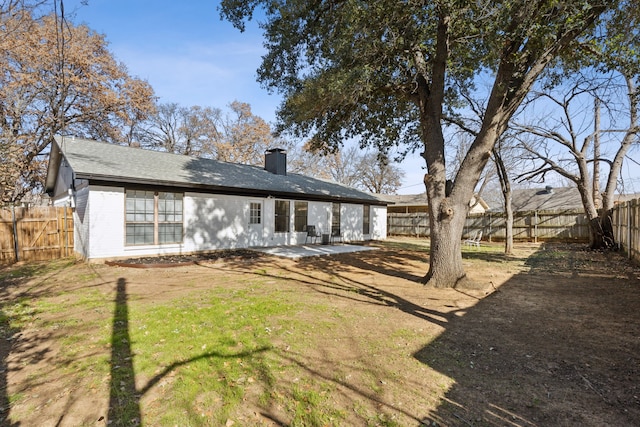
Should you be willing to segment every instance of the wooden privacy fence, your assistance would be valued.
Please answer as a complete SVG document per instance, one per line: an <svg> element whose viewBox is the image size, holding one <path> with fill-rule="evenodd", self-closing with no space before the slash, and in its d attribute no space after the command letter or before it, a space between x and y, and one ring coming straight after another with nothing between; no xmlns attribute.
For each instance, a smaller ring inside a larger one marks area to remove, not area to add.
<svg viewBox="0 0 640 427"><path fill-rule="evenodd" d="M531 211L515 212L513 222L513 237L515 241L545 241L588 242L590 237L589 221L582 210L544 210L542 211ZM467 218L465 226L465 233L472 234L477 231L482 230L487 241L506 239L506 215L502 213L486 213L482 214L472 214Z"/></svg>
<svg viewBox="0 0 640 427"><path fill-rule="evenodd" d="M624 202L617 205L612 211L612 222L615 240L628 255L628 257L640 262L640 199L636 199L630 201Z"/></svg>
<svg viewBox="0 0 640 427"><path fill-rule="evenodd" d="M73 255L73 218L72 209L68 207L44 207L22 208L0 209L0 264L12 263L18 261L31 261L55 259Z"/></svg>
<svg viewBox="0 0 640 427"><path fill-rule="evenodd" d="M514 213L513 231L514 240L525 241L561 240L566 241L589 241L589 223L583 211L579 210L555 210L553 211L531 211ZM464 229L463 238L471 237L479 231L483 231L483 241L504 240L506 236L506 219L504 213L483 213L481 214L471 214L467 217ZM387 231L389 235L395 235L430 236L429 221L428 213L387 213Z"/></svg>

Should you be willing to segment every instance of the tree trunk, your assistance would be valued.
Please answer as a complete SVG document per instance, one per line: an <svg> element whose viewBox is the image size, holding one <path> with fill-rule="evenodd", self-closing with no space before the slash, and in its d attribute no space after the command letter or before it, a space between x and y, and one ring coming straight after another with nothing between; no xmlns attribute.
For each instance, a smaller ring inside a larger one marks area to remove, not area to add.
<svg viewBox="0 0 640 427"><path fill-rule="evenodd" d="M599 98L595 97L594 114L594 134L593 139L594 143L593 154L593 179L592 184L593 188L592 192L595 206L598 209L602 208L602 196L600 193L600 131L600 105Z"/></svg>
<svg viewBox="0 0 640 427"><path fill-rule="evenodd" d="M610 249L615 247L616 245L615 237L612 220L612 210L608 210L602 209L600 215L600 221L601 227L603 234L603 242L606 248Z"/></svg>
<svg viewBox="0 0 640 427"><path fill-rule="evenodd" d="M591 234L590 249L608 249L615 246L615 238L611 218L611 211L607 211L602 209L599 216L590 219L590 232Z"/></svg>
<svg viewBox="0 0 640 427"><path fill-rule="evenodd" d="M467 212L463 206L454 206L450 198L444 198L430 210L430 261L429 270L424 279L424 283L434 287L443 288L449 288L454 287L466 277L462 263L461 242L462 233ZM438 216L434 219L434 213Z"/></svg>
<svg viewBox="0 0 640 427"><path fill-rule="evenodd" d="M420 77L417 82L417 104L421 113L420 118L422 134L425 149L422 155L429 170L424 179L429 206L430 228L430 263L429 270L424 279L424 283L436 287L453 287L465 277L461 251L461 239L464 223L475 185L478 181L483 164L479 172L465 176L464 183L456 182L454 186L458 185L459 189L447 188L445 142L442 130L442 110L444 103L447 62L449 58L449 38L448 27L450 18L445 12L439 16L436 50L431 71L421 50L417 48L415 58ZM474 165L467 166L470 172Z"/></svg>
<svg viewBox="0 0 640 427"><path fill-rule="evenodd" d="M612 228L608 238L605 231L606 227L604 223L604 217L601 218L601 214L599 214L594 202L594 198L588 180L583 178L577 182L577 187L581 197L585 212L589 221L590 233L590 240L589 245L591 249L598 249L605 248L607 239L613 237L613 232ZM586 162L579 160L578 165L581 170L581 176L588 177L588 175L583 171L586 170ZM614 244L612 240L610 244Z"/></svg>
<svg viewBox="0 0 640 427"><path fill-rule="evenodd" d="M637 139L636 130L638 126L638 92L633 78L625 77L628 91L629 105L629 127L625 134L620 146L613 159L609 173L604 193L602 196L602 206L599 216L599 225L598 230L601 234L600 248L612 248L616 247L615 237L611 220L611 212L614 206L614 194L617 183L617 179L620 175L622 164L627 152Z"/></svg>
<svg viewBox="0 0 640 427"><path fill-rule="evenodd" d="M513 252L513 223L514 219L512 203L511 204L512 196L510 189L509 191L504 194L505 200L505 254L510 256Z"/></svg>
<svg viewBox="0 0 640 427"><path fill-rule="evenodd" d="M503 159L501 150L502 148L499 140L498 143L492 150L496 167L496 171L498 175L504 202L505 214L505 254L510 255L513 253L513 219L512 196L510 181L506 166Z"/></svg>

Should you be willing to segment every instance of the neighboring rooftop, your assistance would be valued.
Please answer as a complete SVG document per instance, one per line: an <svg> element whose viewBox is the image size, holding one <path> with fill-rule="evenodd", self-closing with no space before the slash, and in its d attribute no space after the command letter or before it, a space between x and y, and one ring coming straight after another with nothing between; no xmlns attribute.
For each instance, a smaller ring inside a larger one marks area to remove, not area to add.
<svg viewBox="0 0 640 427"><path fill-rule="evenodd" d="M425 193L406 195L381 195L380 197L393 205L388 206L388 212L405 213L428 212L428 198L426 192ZM472 208L471 213L485 212L489 208L486 202L480 197L474 196L471 202Z"/></svg>
<svg viewBox="0 0 640 427"><path fill-rule="evenodd" d="M573 187L561 187L555 188L548 186L541 189L521 189L513 190L512 195L512 207L514 211L558 210L562 209L566 210L583 209L583 206L580 194L577 188Z"/></svg>
<svg viewBox="0 0 640 427"><path fill-rule="evenodd" d="M54 187L58 168L62 155L73 170L77 179L87 179L94 182L150 185L226 193L259 196L287 197L312 200L337 200L348 202L379 204L386 204L386 202L371 194L333 182L293 173L284 175L271 173L262 167L224 162L208 159L128 147L78 138L64 137L56 137L56 141L51 150L50 162L46 184L46 191L51 192Z"/></svg>
<svg viewBox="0 0 640 427"><path fill-rule="evenodd" d="M419 193L421 194L401 195L383 195L382 197L389 202L397 205L408 206L424 206L428 205L427 193Z"/></svg>
<svg viewBox="0 0 640 427"><path fill-rule="evenodd" d="M615 197L615 203L621 203L638 199L640 199L640 193L632 193L628 194L616 194Z"/></svg>

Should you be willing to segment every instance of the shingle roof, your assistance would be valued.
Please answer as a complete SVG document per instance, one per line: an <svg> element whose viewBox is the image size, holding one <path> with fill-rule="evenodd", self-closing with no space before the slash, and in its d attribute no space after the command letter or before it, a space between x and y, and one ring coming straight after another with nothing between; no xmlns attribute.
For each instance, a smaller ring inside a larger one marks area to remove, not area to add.
<svg viewBox="0 0 640 427"><path fill-rule="evenodd" d="M512 206L514 211L524 211L570 209L583 209L581 198L578 190L574 187L564 187L554 188L549 187L542 189L525 189L513 190L512 195Z"/></svg>
<svg viewBox="0 0 640 427"><path fill-rule="evenodd" d="M425 193L405 195L387 195L381 196L386 200L391 203L398 205L405 206L421 206L428 205L428 200L426 192Z"/></svg>
<svg viewBox="0 0 640 427"><path fill-rule="evenodd" d="M46 187L48 191L53 191L58 167L54 164L60 150L78 179L87 179L91 181L166 186L205 191L287 197L314 200L330 200L376 204L387 204L372 194L336 183L293 173L278 175L268 172L261 167L223 162L214 160L141 149L76 138L56 137L56 145L52 149Z"/></svg>
<svg viewBox="0 0 640 427"><path fill-rule="evenodd" d="M628 194L616 194L615 197L615 203L621 203L637 199L640 199L640 193L632 193Z"/></svg>
<svg viewBox="0 0 640 427"><path fill-rule="evenodd" d="M387 201L387 202L392 203L396 206L428 206L428 198L426 192L417 194L401 195L381 195L380 197ZM489 207L486 202L482 197L475 195L471 202L475 203L476 199L480 205L485 209L488 209Z"/></svg>

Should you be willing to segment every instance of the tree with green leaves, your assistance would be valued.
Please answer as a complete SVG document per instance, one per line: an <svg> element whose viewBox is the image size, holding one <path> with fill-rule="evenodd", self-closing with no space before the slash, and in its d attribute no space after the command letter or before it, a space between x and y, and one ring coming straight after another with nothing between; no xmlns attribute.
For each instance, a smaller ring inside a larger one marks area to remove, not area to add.
<svg viewBox="0 0 640 427"><path fill-rule="evenodd" d="M347 139L359 137L364 143L381 147L383 152L393 145L402 145L407 152L420 151L428 169L424 178L430 209L431 239L430 267L423 281L436 287L453 287L465 278L461 252L461 236L474 189L499 137L506 129L510 119L545 67L565 52L575 52L577 44L593 41L600 19L609 19L628 3L623 1L587 0L523 0L462 2L453 0L428 1L294 0L222 0L220 13L242 31L248 20L259 14L265 34L267 52L258 71L258 78L267 88L281 91L285 98L278 112L279 130L288 130L299 135L310 134L316 147L333 150ZM445 125L455 118L465 105L461 91L470 88L479 76L489 82L490 89L475 136L450 186L445 185L448 178L445 150Z"/></svg>

